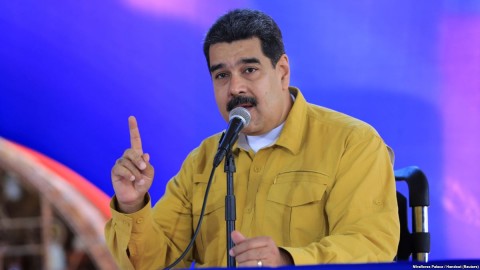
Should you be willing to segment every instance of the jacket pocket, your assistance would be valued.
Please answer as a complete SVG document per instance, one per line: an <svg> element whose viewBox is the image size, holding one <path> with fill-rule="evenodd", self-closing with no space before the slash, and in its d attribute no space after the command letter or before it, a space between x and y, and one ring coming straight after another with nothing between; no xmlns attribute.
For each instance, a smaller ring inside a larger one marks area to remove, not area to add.
<svg viewBox="0 0 480 270"><path fill-rule="evenodd" d="M265 214L266 219L265 225L273 229L279 231L275 235L279 236L281 245L294 247L303 246L318 240L325 235L326 231L325 200L325 194L327 190L328 176L321 173L310 171L297 171L293 172L288 172L277 175L267 195L267 204Z"/></svg>

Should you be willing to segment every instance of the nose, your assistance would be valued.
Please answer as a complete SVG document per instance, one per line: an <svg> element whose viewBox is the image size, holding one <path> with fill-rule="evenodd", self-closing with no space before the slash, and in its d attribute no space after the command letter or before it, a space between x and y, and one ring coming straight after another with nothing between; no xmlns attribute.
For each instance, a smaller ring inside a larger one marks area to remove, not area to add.
<svg viewBox="0 0 480 270"><path fill-rule="evenodd" d="M244 80L241 76L235 75L231 75L229 89L229 91L232 96L236 96L241 94L245 94L246 92L246 85Z"/></svg>

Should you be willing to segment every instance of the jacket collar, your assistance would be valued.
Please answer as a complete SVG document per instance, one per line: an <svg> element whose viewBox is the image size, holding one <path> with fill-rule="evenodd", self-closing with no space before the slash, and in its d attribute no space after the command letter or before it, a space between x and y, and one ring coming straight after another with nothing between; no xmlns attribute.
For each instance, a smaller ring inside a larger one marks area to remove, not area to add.
<svg viewBox="0 0 480 270"><path fill-rule="evenodd" d="M290 87L289 89L291 94L296 98L286 120L284 127L276 143L276 145L282 146L289 150L293 155L299 152L302 140L304 136L306 123L307 111L307 103L304 97L298 88Z"/></svg>
<svg viewBox="0 0 480 270"><path fill-rule="evenodd" d="M298 88L293 87L289 87L289 91L295 98L293 105L288 115L283 128L278 139L274 144L285 148L289 150L292 154L296 154L300 149L301 143L304 136L306 122L307 108L307 103L304 97ZM241 148L248 151L249 147L245 135L241 133L237 142L236 142L231 150L235 153Z"/></svg>

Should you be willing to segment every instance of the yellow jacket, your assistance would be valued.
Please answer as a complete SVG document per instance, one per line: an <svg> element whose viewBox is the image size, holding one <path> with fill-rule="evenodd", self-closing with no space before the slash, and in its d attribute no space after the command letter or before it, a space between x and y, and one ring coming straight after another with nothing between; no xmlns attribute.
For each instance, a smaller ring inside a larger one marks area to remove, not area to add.
<svg viewBox="0 0 480 270"><path fill-rule="evenodd" d="M262 236L271 236L276 244L289 252L297 265L330 263L373 262L392 261L396 253L399 239L399 225L393 171L386 145L374 129L363 122L338 112L307 103L298 89L291 88L295 101L276 144L256 152L240 148L237 142L233 147L236 169L234 176L234 187L236 199L236 229L247 237ZM189 154L179 172L168 182L165 194L152 209L149 198L144 208L134 214L121 214L114 209L115 198L112 199L112 218L106 225L105 232L108 246L122 269L156 269L164 267L174 261L186 247L197 224L205 191L221 133L208 138ZM194 260L197 266L226 266L226 240L225 209L226 181L222 163L217 168L209 194L204 220L194 246L182 263L177 267L188 267Z"/></svg>

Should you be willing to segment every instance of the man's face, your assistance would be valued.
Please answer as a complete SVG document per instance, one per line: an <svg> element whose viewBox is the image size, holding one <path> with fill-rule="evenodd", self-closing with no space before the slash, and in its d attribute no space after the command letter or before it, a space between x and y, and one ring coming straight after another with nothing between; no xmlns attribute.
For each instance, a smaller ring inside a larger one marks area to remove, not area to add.
<svg viewBox="0 0 480 270"><path fill-rule="evenodd" d="M251 115L251 122L242 132L248 135L258 135L265 134L285 121L292 104L291 98L288 90L290 73L287 56L284 54L273 69L270 59L263 54L259 38L252 38L229 43L225 42L214 44L209 48L210 62L210 72L213 83L216 101L223 118L229 122L229 113L233 108L241 106L247 109Z"/></svg>

